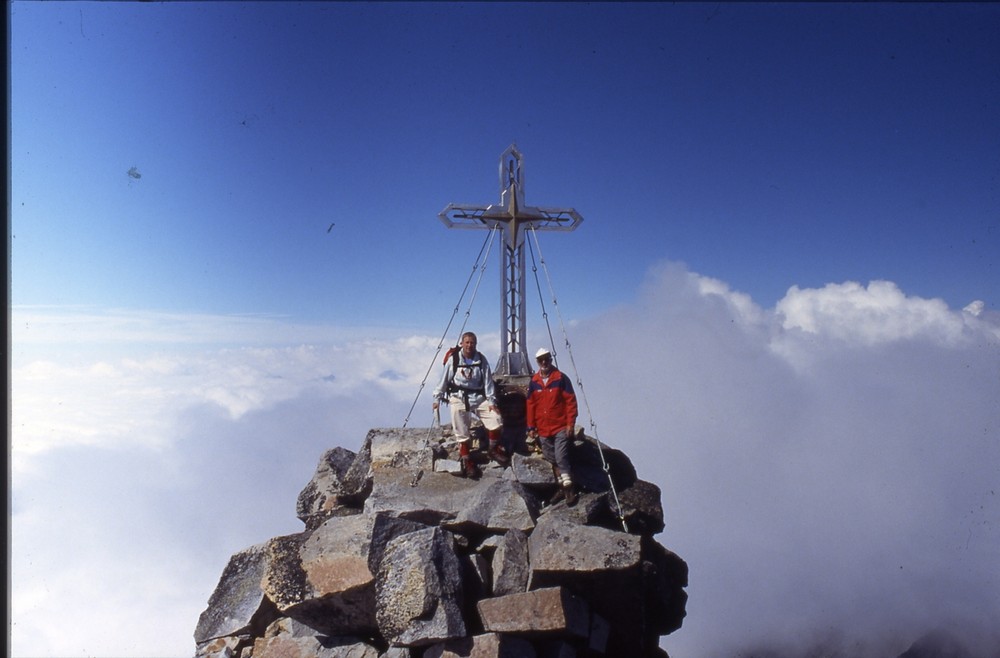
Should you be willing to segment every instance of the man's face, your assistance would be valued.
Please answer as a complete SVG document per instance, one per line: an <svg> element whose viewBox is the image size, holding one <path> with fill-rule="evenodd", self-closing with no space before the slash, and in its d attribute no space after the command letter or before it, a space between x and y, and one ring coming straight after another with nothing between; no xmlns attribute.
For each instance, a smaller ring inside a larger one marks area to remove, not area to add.
<svg viewBox="0 0 1000 658"><path fill-rule="evenodd" d="M552 370L552 359L551 355L545 355L538 358L537 360L541 373L546 374Z"/></svg>
<svg viewBox="0 0 1000 658"><path fill-rule="evenodd" d="M476 337L466 336L462 338L461 343L463 354L466 358L471 358L475 355L477 343Z"/></svg>

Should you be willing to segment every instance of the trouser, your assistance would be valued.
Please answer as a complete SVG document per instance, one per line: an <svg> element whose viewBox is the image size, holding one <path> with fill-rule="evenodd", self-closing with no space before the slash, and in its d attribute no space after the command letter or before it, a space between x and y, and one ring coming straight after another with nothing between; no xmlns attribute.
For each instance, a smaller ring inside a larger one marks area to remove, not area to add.
<svg viewBox="0 0 1000 658"><path fill-rule="evenodd" d="M471 437L470 425L473 416L477 416L491 436L499 437L502 424L500 414L491 410L489 402L485 400L474 408L466 410L466 403L461 395L451 395L449 399L449 406L455 438L458 442L467 444Z"/></svg>
<svg viewBox="0 0 1000 658"><path fill-rule="evenodd" d="M557 468L560 478L569 480L571 476L570 451L571 439L567 430L564 429L553 436L539 436L540 440L539 442L544 458Z"/></svg>

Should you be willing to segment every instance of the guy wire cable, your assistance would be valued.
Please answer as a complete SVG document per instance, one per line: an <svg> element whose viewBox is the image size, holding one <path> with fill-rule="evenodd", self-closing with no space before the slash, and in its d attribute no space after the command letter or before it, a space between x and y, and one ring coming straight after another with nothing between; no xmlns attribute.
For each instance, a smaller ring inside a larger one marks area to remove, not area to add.
<svg viewBox="0 0 1000 658"><path fill-rule="evenodd" d="M602 462L602 467L608 479L618 516L626 533L628 529L627 525L610 471L610 467L605 459L600 440L597 433L597 426L593 419L591 411L582 380L579 376L568 335L554 291L550 275L538 241L536 228L531 225L530 230L535 242L535 246L539 255L539 259L546 277L553 304L558 316L565 343L574 375L586 408L590 427Z"/></svg>
<svg viewBox="0 0 1000 658"><path fill-rule="evenodd" d="M476 258L459 299L454 308L450 318L438 344L433 358L421 382L414 400L402 424L402 428L406 428L414 409L425 386L453 322L457 314L477 269L481 271L466 313L466 319L462 326L463 331L470 315L472 306L486 267L489 251L488 247L492 245L493 239L498 232L499 226L494 226L487 234L479 253ZM483 258L483 253L487 254L480 267L479 260Z"/></svg>

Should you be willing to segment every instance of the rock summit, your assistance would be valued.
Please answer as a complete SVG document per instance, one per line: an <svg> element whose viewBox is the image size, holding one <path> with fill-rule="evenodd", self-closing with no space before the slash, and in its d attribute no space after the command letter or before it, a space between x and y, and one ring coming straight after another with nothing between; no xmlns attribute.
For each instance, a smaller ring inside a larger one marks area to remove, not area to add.
<svg viewBox="0 0 1000 658"><path fill-rule="evenodd" d="M687 564L652 538L665 528L659 487L639 479L628 457L579 431L574 441L573 462L581 497L572 508L564 502L546 504L558 486L549 465L537 454L514 454L508 468L484 462L480 479L464 479L450 428L371 429L357 453L337 446L323 454L315 473L298 497L296 512L305 529L297 534L274 538L233 554L195 627L196 658L483 658L664 657L659 638L680 628L686 610Z"/></svg>

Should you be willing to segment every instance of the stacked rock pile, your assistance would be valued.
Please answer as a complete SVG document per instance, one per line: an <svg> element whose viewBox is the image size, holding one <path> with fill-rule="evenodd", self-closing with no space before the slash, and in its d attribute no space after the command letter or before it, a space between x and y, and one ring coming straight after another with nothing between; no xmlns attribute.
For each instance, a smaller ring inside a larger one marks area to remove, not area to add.
<svg viewBox="0 0 1000 658"><path fill-rule="evenodd" d="M231 558L196 627L196 658L404 658L663 657L658 638L679 628L685 614L687 565L652 538L664 528L659 487L639 479L627 456L580 433L574 442L573 463L581 494L577 505L545 504L557 486L550 467L540 456L515 454L507 468L485 463L481 479L464 479L449 429L391 429L371 429L358 453L340 447L327 451L298 499L297 514L306 526L302 533L275 538L239 552Z"/></svg>

